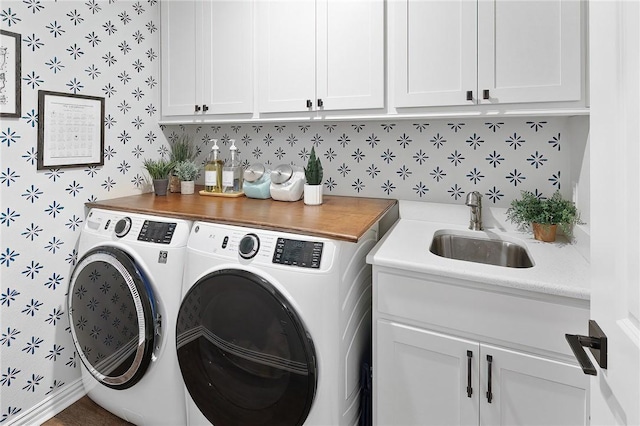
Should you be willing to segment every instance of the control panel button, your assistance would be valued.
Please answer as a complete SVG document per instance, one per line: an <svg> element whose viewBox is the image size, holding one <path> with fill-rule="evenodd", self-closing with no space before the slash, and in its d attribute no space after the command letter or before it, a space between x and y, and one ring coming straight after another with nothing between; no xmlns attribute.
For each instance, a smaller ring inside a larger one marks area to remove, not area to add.
<svg viewBox="0 0 640 426"><path fill-rule="evenodd" d="M121 238L127 235L127 234L131 228L132 221L129 217L125 217L121 219L115 224L114 231L116 237Z"/></svg>
<svg viewBox="0 0 640 426"><path fill-rule="evenodd" d="M251 233L245 235L240 241L238 248L239 254L242 258L246 259L250 259L254 257L257 253L259 249L260 245L260 241L257 235Z"/></svg>

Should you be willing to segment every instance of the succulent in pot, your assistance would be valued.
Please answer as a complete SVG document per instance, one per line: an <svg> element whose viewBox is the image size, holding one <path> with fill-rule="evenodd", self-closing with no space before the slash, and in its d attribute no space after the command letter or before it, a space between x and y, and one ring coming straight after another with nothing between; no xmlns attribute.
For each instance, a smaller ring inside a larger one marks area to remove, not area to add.
<svg viewBox="0 0 640 426"><path fill-rule="evenodd" d="M320 158L316 157L315 149L312 147L309 159L308 160L307 167L303 169L305 173L306 183L309 185L320 185L322 181L323 175L323 170Z"/></svg>
<svg viewBox="0 0 640 426"><path fill-rule="evenodd" d="M170 147L170 161L177 165L179 163L185 161L193 161L195 158L193 146L190 136L186 134L181 135L171 139L169 143ZM180 192L180 180L174 169L174 171L170 177L169 191L173 192Z"/></svg>
<svg viewBox="0 0 640 426"><path fill-rule="evenodd" d="M174 174L182 181L194 181L198 175L199 169L195 162L189 160L176 163L174 170Z"/></svg>
<svg viewBox="0 0 640 426"><path fill-rule="evenodd" d="M177 163L174 169L174 173L180 180L180 185L181 193L186 194L190 194L194 193L195 182L194 182L199 173L199 169L195 162L188 160Z"/></svg>
<svg viewBox="0 0 640 426"><path fill-rule="evenodd" d="M521 191L521 198L512 201L506 213L508 219L513 223L517 224L520 229L532 229L536 239L549 242L555 241L555 230L558 226L568 238L573 238L573 227L578 224L583 224L578 211L575 205L572 201L564 199L558 190L549 198L543 198L536 195L529 191Z"/></svg>
<svg viewBox="0 0 640 426"><path fill-rule="evenodd" d="M168 184L168 180L174 168L174 163L168 160L162 158L157 160L149 159L145 159L143 162L143 166L147 171L154 182L154 190L157 195L166 195L166 192Z"/></svg>
<svg viewBox="0 0 640 426"><path fill-rule="evenodd" d="M318 205L322 204L322 186L323 170L320 158L317 158L314 147L312 147L309 159L307 165L304 169L306 183L304 186L304 203L308 205Z"/></svg>

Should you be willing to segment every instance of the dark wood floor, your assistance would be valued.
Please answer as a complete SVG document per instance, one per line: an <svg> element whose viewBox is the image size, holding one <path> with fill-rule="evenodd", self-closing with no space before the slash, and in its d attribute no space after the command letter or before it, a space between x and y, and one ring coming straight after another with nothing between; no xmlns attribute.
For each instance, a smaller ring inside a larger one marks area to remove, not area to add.
<svg viewBox="0 0 640 426"><path fill-rule="evenodd" d="M132 426L132 424L112 414L101 407L85 396L52 418L43 423L42 426Z"/></svg>

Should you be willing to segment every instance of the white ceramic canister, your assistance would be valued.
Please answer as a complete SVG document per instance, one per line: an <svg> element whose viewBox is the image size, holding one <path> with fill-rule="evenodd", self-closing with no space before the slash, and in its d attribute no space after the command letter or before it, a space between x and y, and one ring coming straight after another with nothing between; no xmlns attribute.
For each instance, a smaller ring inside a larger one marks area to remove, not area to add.
<svg viewBox="0 0 640 426"><path fill-rule="evenodd" d="M254 163L244 170L244 183L243 188L245 195L250 198L266 199L271 197L270 190L271 180L270 171L266 169L264 165L260 163Z"/></svg>
<svg viewBox="0 0 640 426"><path fill-rule="evenodd" d="M270 192L271 196L274 200L285 201L297 201L301 199L303 194L305 180L304 169L301 167L293 165L284 164L276 167L271 173L271 179Z"/></svg>

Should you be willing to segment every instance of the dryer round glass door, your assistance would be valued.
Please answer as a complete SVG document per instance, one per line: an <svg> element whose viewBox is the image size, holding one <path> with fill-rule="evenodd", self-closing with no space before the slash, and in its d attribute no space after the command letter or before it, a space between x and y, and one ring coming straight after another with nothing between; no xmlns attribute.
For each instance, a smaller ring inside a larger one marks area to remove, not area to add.
<svg viewBox="0 0 640 426"><path fill-rule="evenodd" d="M214 272L197 281L185 296L178 315L177 336L178 360L185 384L193 401L208 420L216 426L235 425L251 426L262 425L302 425L310 412L316 388L317 374L315 350L310 336L289 301L271 284L255 274L243 270L227 269Z"/></svg>
<svg viewBox="0 0 640 426"><path fill-rule="evenodd" d="M131 257L121 250L113 247L99 247L91 250L82 257L73 271L67 297L68 309L72 335L77 352L88 371L101 383L111 388L122 389L129 388L142 378L151 360L156 336L156 303L148 281L143 272Z"/></svg>

